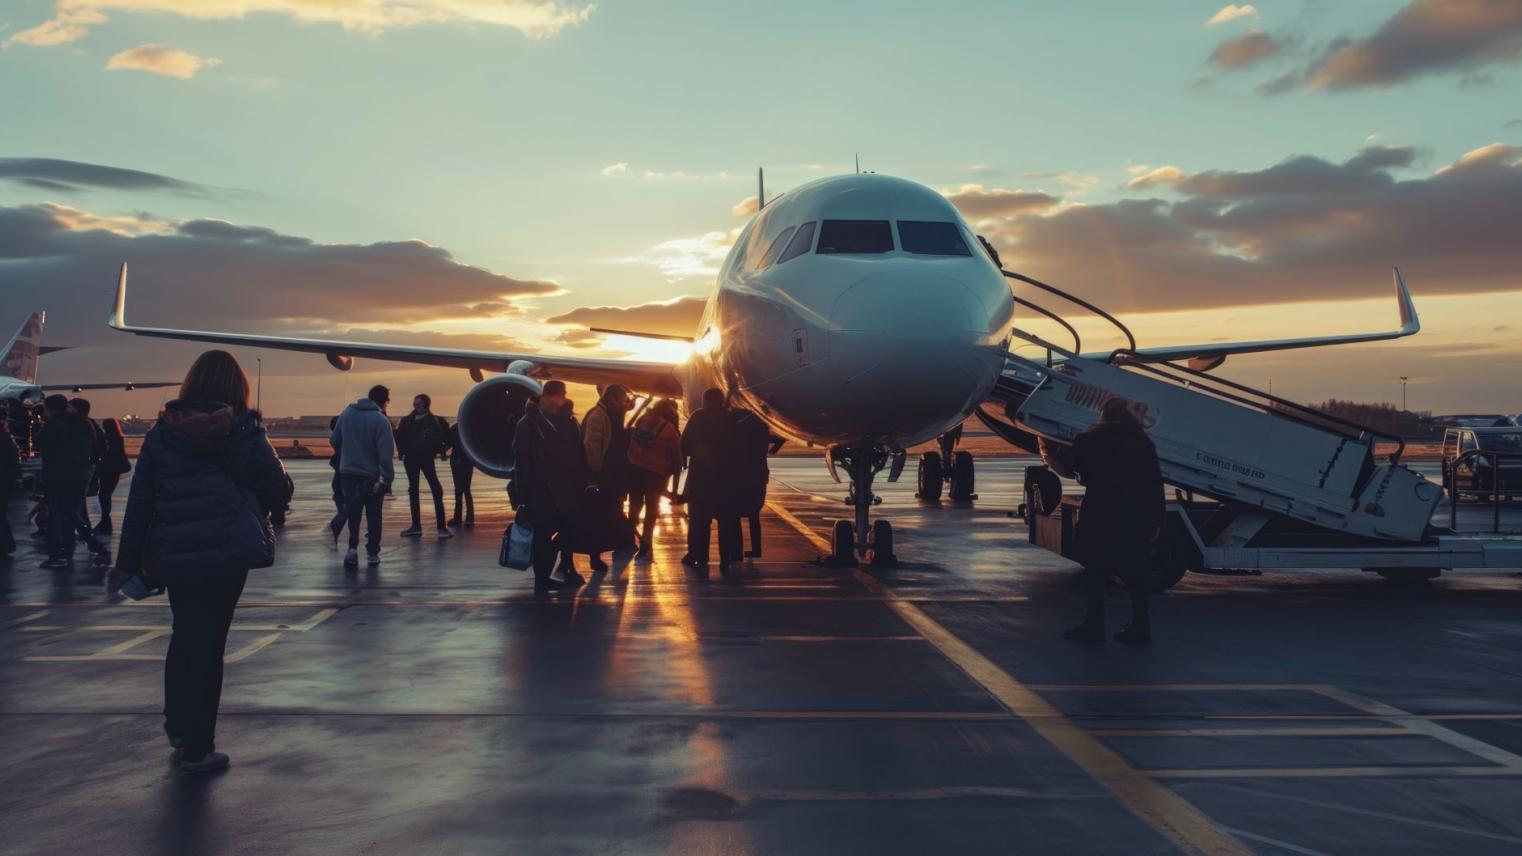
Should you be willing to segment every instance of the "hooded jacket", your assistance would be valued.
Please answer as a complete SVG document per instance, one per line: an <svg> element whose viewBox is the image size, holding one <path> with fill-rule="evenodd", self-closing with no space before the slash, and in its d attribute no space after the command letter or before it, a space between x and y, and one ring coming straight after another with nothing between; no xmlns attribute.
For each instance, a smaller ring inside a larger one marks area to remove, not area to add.
<svg viewBox="0 0 1522 856"><path fill-rule="evenodd" d="M517 501L528 506L535 525L550 525L577 511L587 486L588 474L582 441L572 420L545 416L537 402L530 402L515 427L514 442L515 471L514 478Z"/></svg>
<svg viewBox="0 0 1522 856"><path fill-rule="evenodd" d="M429 411L421 415L410 413L401 418L394 433L396 448L401 458L416 461L433 459L447 448L449 435L448 430L442 419Z"/></svg>
<svg viewBox="0 0 1522 856"><path fill-rule="evenodd" d="M93 425L85 416L69 411L64 411L50 417L36 434L35 448L42 456L42 479L44 492L56 491L65 496L71 492L82 495L87 491L93 477L97 438Z"/></svg>
<svg viewBox="0 0 1522 856"><path fill-rule="evenodd" d="M121 531L117 568L128 576L160 568L204 567L209 572L215 572L225 556L255 552L247 545L228 541L251 537L243 522L245 491L251 492L263 511L279 507L286 491L287 475L269 442L257 411L237 413L226 404L171 401L144 440L130 488Z"/></svg>
<svg viewBox="0 0 1522 856"><path fill-rule="evenodd" d="M641 471L668 477L680 473L683 459L680 435L674 423L652 408L640 416L631 432L628 453L629 463Z"/></svg>
<svg viewBox="0 0 1522 856"><path fill-rule="evenodd" d="M330 442L339 460L339 473L377 478L388 486L394 480L394 438L390 421L375 402L367 398L361 398L346 408L330 436Z"/></svg>
<svg viewBox="0 0 1522 856"><path fill-rule="evenodd" d="M1086 489L1075 534L1078 557L1086 563L1134 563L1140 552L1146 548L1165 523L1164 487L1155 446L1139 423L1130 420L1098 423L1077 436L1070 447L1051 452L1060 469L1075 472Z"/></svg>

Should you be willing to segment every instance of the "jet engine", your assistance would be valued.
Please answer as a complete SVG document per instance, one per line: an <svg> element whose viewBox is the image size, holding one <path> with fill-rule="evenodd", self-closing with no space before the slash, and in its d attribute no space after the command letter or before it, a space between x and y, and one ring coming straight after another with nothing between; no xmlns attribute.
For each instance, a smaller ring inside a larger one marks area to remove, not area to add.
<svg viewBox="0 0 1522 856"><path fill-rule="evenodd" d="M473 387L462 400L458 408L457 419L461 444L477 468L489 475L500 478L512 478L515 466L513 443L515 427L529 401L540 396L542 389L539 381L522 374L510 373L489 378Z"/></svg>

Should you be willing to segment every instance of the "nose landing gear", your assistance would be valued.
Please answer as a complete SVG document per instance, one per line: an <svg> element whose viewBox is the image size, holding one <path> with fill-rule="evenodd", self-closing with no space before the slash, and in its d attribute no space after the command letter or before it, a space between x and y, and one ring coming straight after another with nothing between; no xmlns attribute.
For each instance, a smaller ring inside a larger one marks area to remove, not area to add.
<svg viewBox="0 0 1522 856"><path fill-rule="evenodd" d="M855 509L855 521L839 520L834 524L831 563L843 565L856 565L858 556L864 559L869 556L873 567L891 567L896 565L891 524L883 519L871 521L870 508L881 503L881 498L871 491L874 478L894 456L882 446L836 446L830 453L831 463L845 469L850 478L850 487L845 503ZM894 473L901 469L900 460L895 466Z"/></svg>
<svg viewBox="0 0 1522 856"><path fill-rule="evenodd" d="M927 452L921 455L918 464L918 484L917 497L929 501L940 501L944 489L949 488L950 498L958 503L976 499L974 458L970 452L955 450L963 431L960 425L939 438L940 452Z"/></svg>

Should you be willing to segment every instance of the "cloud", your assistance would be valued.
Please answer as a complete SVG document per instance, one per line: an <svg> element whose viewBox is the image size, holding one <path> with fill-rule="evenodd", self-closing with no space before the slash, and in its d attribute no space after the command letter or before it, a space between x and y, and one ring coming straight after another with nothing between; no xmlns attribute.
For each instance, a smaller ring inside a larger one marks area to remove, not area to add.
<svg viewBox="0 0 1522 856"><path fill-rule="evenodd" d="M1226 23L1233 20L1246 17L1257 19L1259 13L1253 4L1227 4L1214 14L1210 19L1206 21L1204 26L1211 27Z"/></svg>
<svg viewBox="0 0 1522 856"><path fill-rule="evenodd" d="M41 47L63 44L79 40L87 34L89 26L105 22L107 17L90 9L61 9L55 17L29 29L18 31L6 39L0 46L8 47L14 44L24 44Z"/></svg>
<svg viewBox="0 0 1522 856"><path fill-rule="evenodd" d="M1413 163L1414 149L1375 146L1340 164L1309 156L1294 157L1258 171L1209 170L1191 175L1166 166L1136 180L1133 190L1166 186L1183 195L1180 200L1128 199L1104 205L1064 205L1045 211L1016 213L981 231L997 244L1009 267L1049 280L1113 311L1154 311L1314 300L1342 300L1388 294L1388 266L1399 263L1419 294L1522 291L1522 243L1515 240L1515 224L1522 221L1522 147L1496 143L1473 150L1430 176L1399 180L1389 171Z"/></svg>
<svg viewBox="0 0 1522 856"><path fill-rule="evenodd" d="M756 214L759 210L759 200L758 196L754 194L746 197L732 206L731 211L732 215L736 217L747 218Z"/></svg>
<svg viewBox="0 0 1522 856"><path fill-rule="evenodd" d="M588 19L595 5L573 5L554 0L318 0L216 0L212 2L188 2L184 0L55 0L56 14L52 20L13 35L5 44L14 42L38 45L55 45L82 39L88 26L105 22L105 11L166 13L196 19L240 19L255 13L283 14L301 23L328 23L373 35L392 29L431 23L503 27L517 30L528 38L549 38Z"/></svg>
<svg viewBox="0 0 1522 856"><path fill-rule="evenodd" d="M621 161L604 167L601 171L601 175L606 176L619 176L628 173L629 162L625 161Z"/></svg>
<svg viewBox="0 0 1522 856"><path fill-rule="evenodd" d="M1509 120L1502 125L1504 129L1522 128L1522 117L1517 119Z"/></svg>
<svg viewBox="0 0 1522 856"><path fill-rule="evenodd" d="M1059 200L1054 196L1041 192L993 188L987 189L977 184L966 184L956 190L943 192L949 200L969 220L977 221L1008 216L1021 212L1043 210L1057 205Z"/></svg>
<svg viewBox="0 0 1522 856"><path fill-rule="evenodd" d="M1335 193L1386 186L1394 182L1385 170L1412 165L1417 155L1415 148L1398 146L1369 146L1339 166L1311 155L1294 157L1268 168L1254 171L1228 171L1214 170L1188 175L1175 166L1160 167L1129 181L1127 187L1136 191L1165 185L1191 196L1221 199L1238 199L1267 194L1314 194Z"/></svg>
<svg viewBox="0 0 1522 856"><path fill-rule="evenodd" d="M717 275L719 267L728 254L740 230L736 229L729 232L712 231L697 237L672 239L656 245L642 255L621 259L622 262L653 265L671 280L689 277L710 278Z"/></svg>
<svg viewBox="0 0 1522 856"><path fill-rule="evenodd" d="M164 191L190 196L204 197L210 195L210 189L204 186L155 173L83 162L48 158L0 158L0 179L57 192L73 192L89 188L138 191Z"/></svg>
<svg viewBox="0 0 1522 856"><path fill-rule="evenodd" d="M120 262L130 262L135 283L132 315L163 326L220 327L237 330L267 330L271 322L311 324L421 324L437 319L477 318L498 313L513 299L559 293L554 283L516 279L455 261L446 250L415 240L361 244L326 244L264 228L208 219L175 221L144 214L128 217L104 216L57 204L0 207L0 288L10 305L49 307L79 302L100 307Z"/></svg>
<svg viewBox="0 0 1522 856"><path fill-rule="evenodd" d="M188 80L203 68L221 65L221 60L214 58L205 58L162 44L144 44L120 52L110 57L105 66L106 70L131 69Z"/></svg>
<svg viewBox="0 0 1522 856"><path fill-rule="evenodd" d="M1365 37L1335 39L1307 66L1259 87L1264 94L1278 94L1302 87L1336 92L1368 88L1388 87L1425 74L1463 73L1469 81L1479 79L1486 68L1522 59L1522 4L1511 0L1413 0Z"/></svg>
<svg viewBox="0 0 1522 856"><path fill-rule="evenodd" d="M1245 34L1222 42L1209 56L1208 61L1218 69L1224 71L1233 71L1248 68L1280 52L1281 46L1273 36L1261 30L1252 30Z"/></svg>
<svg viewBox="0 0 1522 856"><path fill-rule="evenodd" d="M585 328L594 327L666 335L691 336L695 331L706 302L703 297L686 296L672 299L629 306L584 307L546 319L547 324L575 325ZM568 335L580 342L588 341L579 332L573 331Z"/></svg>

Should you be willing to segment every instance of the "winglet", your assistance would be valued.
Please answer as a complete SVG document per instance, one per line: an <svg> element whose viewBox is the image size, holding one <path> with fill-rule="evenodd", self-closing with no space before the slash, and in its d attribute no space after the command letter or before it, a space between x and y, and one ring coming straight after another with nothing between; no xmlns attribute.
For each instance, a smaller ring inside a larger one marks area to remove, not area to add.
<svg viewBox="0 0 1522 856"><path fill-rule="evenodd" d="M120 268L119 279L116 290L112 310L108 318L108 325L112 328L120 330L127 330L127 325L125 319L125 309L128 265L124 261Z"/></svg>
<svg viewBox="0 0 1522 856"><path fill-rule="evenodd" d="M1393 267L1393 275L1400 312L1401 327L1400 331L1402 335L1412 335L1420 331L1421 325L1415 306L1401 271L1399 267Z"/></svg>

